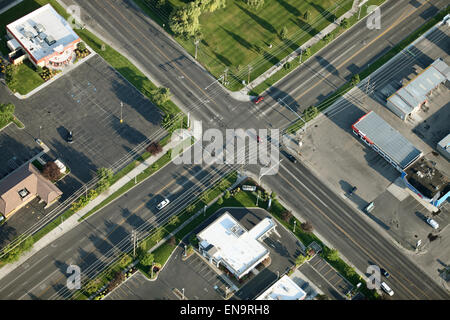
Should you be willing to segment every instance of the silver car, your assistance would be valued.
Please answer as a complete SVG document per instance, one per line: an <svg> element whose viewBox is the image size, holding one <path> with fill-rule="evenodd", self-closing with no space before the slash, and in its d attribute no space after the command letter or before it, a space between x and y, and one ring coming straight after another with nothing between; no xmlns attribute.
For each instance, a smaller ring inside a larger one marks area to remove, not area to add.
<svg viewBox="0 0 450 320"><path fill-rule="evenodd" d="M157 205L157 209L160 210L161 210L169 204L171 202L167 199L165 199Z"/></svg>

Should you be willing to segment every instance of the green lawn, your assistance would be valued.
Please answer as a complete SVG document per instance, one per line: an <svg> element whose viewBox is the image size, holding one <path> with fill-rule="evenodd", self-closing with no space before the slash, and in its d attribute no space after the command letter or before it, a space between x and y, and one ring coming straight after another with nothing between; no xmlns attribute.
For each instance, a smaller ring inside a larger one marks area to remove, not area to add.
<svg viewBox="0 0 450 320"><path fill-rule="evenodd" d="M28 93L39 86L45 82L35 70L33 65L28 61L26 61L22 64L17 66L17 73L16 78L17 80L15 85L9 85L10 89L15 92L17 92L23 95Z"/></svg>
<svg viewBox="0 0 450 320"><path fill-rule="evenodd" d="M312 1L296 0L266 0L264 6L256 10L249 7L242 0L238 1L227 1L227 7L211 13L205 13L201 15L200 20L201 30L204 38L199 46L198 59L212 74L218 78L223 74L225 67L229 68L230 89L237 90L241 88L241 80L247 80L248 72L244 67L251 63L253 68L251 75L252 80L311 38L336 18L340 16L351 8L353 0L316 0ZM173 7L178 7L186 2L179 0L169 0L168 5L158 10L156 15L146 4L146 0L136 0L137 4L158 23L168 25L168 15ZM188 52L194 56L195 46L192 40L187 41L181 37L174 37ZM284 25L288 30L288 39L283 41L278 36ZM310 13L310 17L306 22L302 17L307 9ZM277 50L279 45L284 45L284 50ZM237 81L233 83L230 78L234 77ZM323 17L330 13L327 19ZM274 45L270 50L269 44Z"/></svg>

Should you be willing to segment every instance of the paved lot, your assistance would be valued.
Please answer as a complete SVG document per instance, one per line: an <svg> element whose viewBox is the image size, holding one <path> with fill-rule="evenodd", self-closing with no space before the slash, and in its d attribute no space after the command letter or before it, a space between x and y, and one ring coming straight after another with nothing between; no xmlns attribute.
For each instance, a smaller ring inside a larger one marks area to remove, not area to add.
<svg viewBox="0 0 450 320"><path fill-rule="evenodd" d="M52 158L58 158L70 168L71 173L56 184L63 192L61 202L86 183L96 174L96 170L101 167L111 167L130 152L135 147L158 131L162 112L125 80L99 56L94 56L38 93L25 100L19 100L9 94L4 87L0 85L0 101L10 101L16 105L16 114L26 127L21 130L12 125L0 132L0 179L41 151L34 139L40 137L50 149L48 155ZM37 221L24 209L14 215L26 215L28 223L15 225L12 220L8 223L10 228L14 228L19 234ZM65 140L69 129L74 133L74 144L68 144ZM123 116L124 122L120 124L121 102L123 102Z"/></svg>
<svg viewBox="0 0 450 320"><path fill-rule="evenodd" d="M290 277L306 294L305 300L313 300L317 294L323 293L321 292L323 291L319 289L316 284L312 283L310 279L309 279L297 269L296 269Z"/></svg>
<svg viewBox="0 0 450 320"><path fill-rule="evenodd" d="M414 124L405 123L385 107L384 93L388 84L400 84L399 80L411 75L414 70L424 69L436 58L441 57L450 64L448 40L449 28L445 27L432 33L409 50L415 55L404 54L389 67L371 78L371 83L369 87L374 89L373 94L368 97L358 88L335 105L334 109L328 111L326 115L318 118L313 124L309 125L300 150L302 160L306 162L323 181L327 181L343 198L349 198L345 195L353 186L357 186L359 190L349 199L357 208L362 209L386 190L400 175L397 171L382 158L353 135L350 126L364 114L373 110L395 128L417 147L428 155L433 150L423 139L412 132ZM437 92L431 103L427 116L443 107L446 103L437 105L442 102L438 97L442 94L443 100L448 99L447 93L449 89L441 88L442 92ZM445 170L449 164L442 163L443 172L450 172Z"/></svg>
<svg viewBox="0 0 450 320"><path fill-rule="evenodd" d="M196 255L190 256L187 261L182 261L183 249L178 247L168 262L166 266L161 272L156 281L150 281L143 275L139 272L111 293L105 300L175 300L180 298L172 292L176 288L181 291L185 287L185 295L187 299L194 300L208 300L212 299L217 300L222 299L221 295L214 289L214 286L220 286L223 282L211 267Z"/></svg>
<svg viewBox="0 0 450 320"><path fill-rule="evenodd" d="M345 300L345 294L352 290L353 286L345 279L333 268L324 260L320 256L316 255L309 261L303 264L298 270L305 275L328 296L332 299L341 300Z"/></svg>

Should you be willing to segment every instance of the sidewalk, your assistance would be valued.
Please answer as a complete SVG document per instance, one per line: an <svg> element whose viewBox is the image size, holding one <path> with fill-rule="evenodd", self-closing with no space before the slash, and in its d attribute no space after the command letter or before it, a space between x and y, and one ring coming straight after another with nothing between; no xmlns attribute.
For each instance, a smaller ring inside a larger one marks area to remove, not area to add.
<svg viewBox="0 0 450 320"><path fill-rule="evenodd" d="M85 207L81 209L54 229L47 234L34 244L31 250L23 254L18 261L4 266L5 267L0 268L0 280L31 257L40 250L48 245L81 223L77 220L83 216L127 183L133 180L138 175L164 155L170 150L187 137L188 133L184 132L182 137L179 136L163 147L163 151L158 154L147 159L114 184L107 190L94 199ZM147 180L145 179L134 186L130 190ZM189 149L193 145L189 145L185 150Z"/></svg>
<svg viewBox="0 0 450 320"><path fill-rule="evenodd" d="M325 28L286 57L274 66L273 66L264 73L254 80L244 88L237 92L229 92L231 96L237 100L246 101L250 100L252 97L248 95L248 92L269 78L281 69L282 69L284 64L291 61L300 56L301 52L315 44L320 40L339 26L341 22L344 18L349 18L359 11L359 5L360 0L354 0L352 8L347 12L335 20L335 22L331 23Z"/></svg>

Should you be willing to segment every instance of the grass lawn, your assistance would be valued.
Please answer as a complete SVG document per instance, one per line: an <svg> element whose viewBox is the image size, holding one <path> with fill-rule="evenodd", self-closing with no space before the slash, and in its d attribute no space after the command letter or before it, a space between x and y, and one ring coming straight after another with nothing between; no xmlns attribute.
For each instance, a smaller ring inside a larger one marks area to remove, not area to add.
<svg viewBox="0 0 450 320"><path fill-rule="evenodd" d="M198 59L212 74L218 78L223 74L225 68L229 67L229 79L234 78L237 82L230 81L230 90L237 90L243 87L240 81L248 79L248 70L243 68L251 63L253 69L251 73L251 79L255 78L307 41L333 21L351 8L353 0L316 0L312 1L296 0L266 0L264 6L256 10L251 8L241 0L237 1L227 1L227 7L211 13L203 13L200 17L200 22L203 39L199 45ZM146 0L136 0L137 4L158 23L168 25L168 16L172 8L180 6L186 2L180 0L169 0L167 5L158 10L149 8L146 4ZM195 46L192 40L186 40L181 37L174 37L193 57L195 52ZM284 26L288 29L288 35L287 40L280 40L279 34ZM303 18L303 14L307 10L311 13L307 22ZM274 45L270 50L269 44ZM279 50L279 45L284 48Z"/></svg>
<svg viewBox="0 0 450 320"><path fill-rule="evenodd" d="M45 82L35 70L33 65L27 59L25 62L17 67L16 83L14 86L10 85L9 86L12 91L17 92L23 95L28 93L39 86Z"/></svg>

